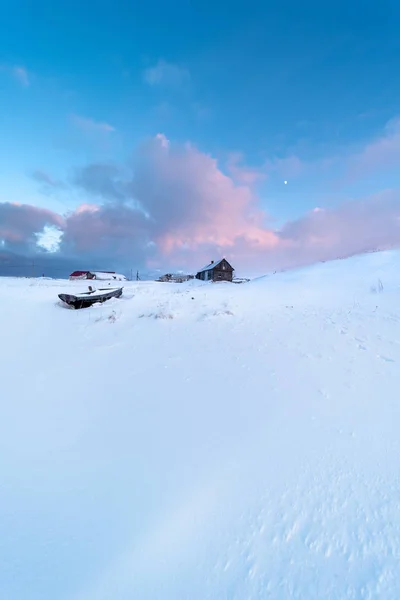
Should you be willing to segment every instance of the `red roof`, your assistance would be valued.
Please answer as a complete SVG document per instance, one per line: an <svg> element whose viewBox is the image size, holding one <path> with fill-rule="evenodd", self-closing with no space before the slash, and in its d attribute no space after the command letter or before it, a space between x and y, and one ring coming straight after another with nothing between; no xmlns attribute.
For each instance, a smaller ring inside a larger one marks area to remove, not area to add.
<svg viewBox="0 0 400 600"><path fill-rule="evenodd" d="M81 276L86 274L90 272L88 271L75 271L69 275L71 276L69 277L74 276Z"/></svg>
<svg viewBox="0 0 400 600"><path fill-rule="evenodd" d="M71 276L69 277L76 276L81 276L89 273L92 271L88 271L87 270L83 271L75 271L69 275ZM111 274L115 274L115 271L108 271L96 270L95 272Z"/></svg>

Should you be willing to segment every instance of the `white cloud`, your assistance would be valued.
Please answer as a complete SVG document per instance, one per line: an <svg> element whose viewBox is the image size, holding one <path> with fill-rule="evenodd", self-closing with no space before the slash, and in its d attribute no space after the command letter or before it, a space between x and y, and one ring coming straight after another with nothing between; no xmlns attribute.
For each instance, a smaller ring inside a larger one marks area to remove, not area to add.
<svg viewBox="0 0 400 600"><path fill-rule="evenodd" d="M183 84L190 79L189 71L185 68L175 64L160 59L154 66L146 69L144 73L144 79L146 83L152 86L161 85L178 86Z"/></svg>
<svg viewBox="0 0 400 600"><path fill-rule="evenodd" d="M51 253L54 253L58 251L60 246L60 243L63 233L61 230L56 227L46 225L41 233L36 234L37 240L37 245Z"/></svg>

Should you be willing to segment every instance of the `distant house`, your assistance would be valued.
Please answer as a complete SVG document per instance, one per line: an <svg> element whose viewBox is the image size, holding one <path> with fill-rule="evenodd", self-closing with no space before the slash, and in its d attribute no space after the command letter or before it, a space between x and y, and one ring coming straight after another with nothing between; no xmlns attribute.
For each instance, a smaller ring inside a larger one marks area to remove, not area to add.
<svg viewBox="0 0 400 600"><path fill-rule="evenodd" d="M98 271L90 273L93 275L93 279L102 280L113 280L124 281L127 279L124 275L113 272L96 272Z"/></svg>
<svg viewBox="0 0 400 600"><path fill-rule="evenodd" d="M193 275L177 274L167 274L160 276L158 280L155 281L161 282L182 283L191 279L193 279Z"/></svg>
<svg viewBox="0 0 400 600"><path fill-rule="evenodd" d="M125 276L118 274L114 272L102 271L75 271L69 275L69 280L83 280L87 279L91 280L95 279L100 280L126 280Z"/></svg>
<svg viewBox="0 0 400 600"><path fill-rule="evenodd" d="M74 280L93 279L94 278L93 274L89 271L75 271L70 274L69 278L70 280Z"/></svg>
<svg viewBox="0 0 400 600"><path fill-rule="evenodd" d="M211 263L196 273L196 278L205 281L228 281L232 282L234 269L228 262L225 258L224 258L216 262L211 261Z"/></svg>

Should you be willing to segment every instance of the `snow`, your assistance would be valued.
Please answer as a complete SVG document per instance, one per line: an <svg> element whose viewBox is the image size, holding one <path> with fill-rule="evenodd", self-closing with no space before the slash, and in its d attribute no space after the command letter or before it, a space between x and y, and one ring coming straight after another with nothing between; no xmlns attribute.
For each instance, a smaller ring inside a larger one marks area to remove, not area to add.
<svg viewBox="0 0 400 600"><path fill-rule="evenodd" d="M400 473L398 468L400 407L400 253L387 251L259 278L243 285L206 283L195 280L171 286L153 282L125 282L123 297L77 311L62 308L57 293L85 291L88 282L0 278L2 343L0 354L1 443L0 598L39 600L159 600L225 600L371 598L399 599L398 567L400 555Z"/></svg>

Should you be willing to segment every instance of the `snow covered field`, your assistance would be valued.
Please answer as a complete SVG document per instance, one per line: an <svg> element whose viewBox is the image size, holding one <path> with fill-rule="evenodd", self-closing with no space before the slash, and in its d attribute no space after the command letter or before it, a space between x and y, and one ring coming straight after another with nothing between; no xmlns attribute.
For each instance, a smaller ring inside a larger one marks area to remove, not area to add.
<svg viewBox="0 0 400 600"><path fill-rule="evenodd" d="M17 279L0 279L0 494L0 600L211 600L400 598L400 253L387 251L261 278L242 285L229 284L125 282L123 298L76 312L59 306L57 293L85 289L88 282Z"/></svg>

